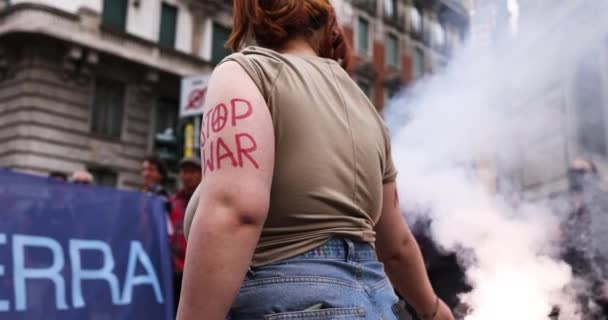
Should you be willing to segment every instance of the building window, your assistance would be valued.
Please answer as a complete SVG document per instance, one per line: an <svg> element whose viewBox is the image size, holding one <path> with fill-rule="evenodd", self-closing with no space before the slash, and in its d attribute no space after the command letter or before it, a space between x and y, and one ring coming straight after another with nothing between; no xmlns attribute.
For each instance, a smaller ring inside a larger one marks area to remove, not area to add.
<svg viewBox="0 0 608 320"><path fill-rule="evenodd" d="M118 174L110 169L106 168L101 168L95 167L97 168L88 168L88 170L92 175L94 179L94 183L97 185L113 187L117 187L118 178Z"/></svg>
<svg viewBox="0 0 608 320"><path fill-rule="evenodd" d="M385 57L387 65L390 66L394 67L398 67L399 63L399 41L398 37L392 34L388 34L387 38L386 47L386 57Z"/></svg>
<svg viewBox="0 0 608 320"><path fill-rule="evenodd" d="M576 76L576 104L578 139L582 151L603 155L607 155L604 103L601 74L597 71L602 70L590 60L581 65L577 71Z"/></svg>
<svg viewBox="0 0 608 320"><path fill-rule="evenodd" d="M367 96L370 100L372 96L372 85L369 81L362 79L358 79L356 82L357 84L366 96Z"/></svg>
<svg viewBox="0 0 608 320"><path fill-rule="evenodd" d="M457 47L458 41L458 37L455 30L446 27L445 30L445 44L443 49L444 53L449 55L452 51L452 49Z"/></svg>
<svg viewBox="0 0 608 320"><path fill-rule="evenodd" d="M155 133L164 133L170 131L174 132L177 128L178 122L179 104L177 100L166 98L162 98L158 100L156 114L156 120Z"/></svg>
<svg viewBox="0 0 608 320"><path fill-rule="evenodd" d="M422 24L423 24L421 15L417 8L412 6L413 7L409 7L408 13L409 19L409 27L413 36L419 37L422 32Z"/></svg>
<svg viewBox="0 0 608 320"><path fill-rule="evenodd" d="M417 79L423 76L425 72L425 54L423 49L418 47L415 48L414 59L414 79Z"/></svg>
<svg viewBox="0 0 608 320"><path fill-rule="evenodd" d="M220 62L225 57L232 52L228 49L224 47L229 38L231 31L230 29L222 26L214 22L213 27L212 44L212 48L211 61L216 64Z"/></svg>
<svg viewBox="0 0 608 320"><path fill-rule="evenodd" d="M384 13L386 17L390 17L392 18L396 16L397 6L397 0L385 0L383 1Z"/></svg>
<svg viewBox="0 0 608 320"><path fill-rule="evenodd" d="M128 5L128 0L103 0L102 17L102 24L109 27L124 31L126 30L126 25Z"/></svg>
<svg viewBox="0 0 608 320"><path fill-rule="evenodd" d="M359 16L358 23L358 35L357 52L361 55L365 55L365 56L369 54L370 30L369 22L365 19Z"/></svg>
<svg viewBox="0 0 608 320"><path fill-rule="evenodd" d="M160 98L157 104L156 114L155 135L154 147L155 151L166 164L172 167L176 166L182 155L182 149L184 136L182 132L179 132L178 121L179 104L177 100L166 98Z"/></svg>
<svg viewBox="0 0 608 320"><path fill-rule="evenodd" d="M437 48L443 48L446 44L446 34L445 29L440 23L436 22L432 24L432 41L433 45Z"/></svg>
<svg viewBox="0 0 608 320"><path fill-rule="evenodd" d="M121 135L124 110L125 90L125 84L121 82L104 78L96 78L92 117L91 126L91 132L114 138L119 138Z"/></svg>
<svg viewBox="0 0 608 320"><path fill-rule="evenodd" d="M160 24L159 39L159 44L162 46L171 48L175 47L176 33L177 23L178 9L174 6L169 5L163 2L162 4Z"/></svg>
<svg viewBox="0 0 608 320"><path fill-rule="evenodd" d="M10 6L11 2L10 0L0 0L0 11L6 9Z"/></svg>

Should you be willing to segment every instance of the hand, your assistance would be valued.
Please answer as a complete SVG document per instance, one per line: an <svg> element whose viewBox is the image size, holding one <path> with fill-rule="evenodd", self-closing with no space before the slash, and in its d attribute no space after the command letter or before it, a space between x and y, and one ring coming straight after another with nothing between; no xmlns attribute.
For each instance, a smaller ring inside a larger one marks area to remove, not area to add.
<svg viewBox="0 0 608 320"><path fill-rule="evenodd" d="M461 320L471 313L471 307L466 303L462 302L455 308L454 313L454 315L456 319Z"/></svg>
<svg viewBox="0 0 608 320"><path fill-rule="evenodd" d="M455 320L454 316L448 306L441 300L440 300L437 314L433 320Z"/></svg>
<svg viewBox="0 0 608 320"><path fill-rule="evenodd" d="M599 298L604 301L608 301L608 282L604 281L601 286L600 289L600 293L599 291L600 296Z"/></svg>
<svg viewBox="0 0 608 320"><path fill-rule="evenodd" d="M419 316L420 320L455 320L455 319L451 311L447 305L440 299L438 299L437 310L436 314L431 314L424 316Z"/></svg>

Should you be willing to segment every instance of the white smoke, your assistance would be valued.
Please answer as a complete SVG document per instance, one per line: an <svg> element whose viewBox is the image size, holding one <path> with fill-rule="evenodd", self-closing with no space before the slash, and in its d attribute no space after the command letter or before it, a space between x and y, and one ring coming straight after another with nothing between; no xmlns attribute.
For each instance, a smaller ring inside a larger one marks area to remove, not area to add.
<svg viewBox="0 0 608 320"><path fill-rule="evenodd" d="M420 82L392 101L386 114L393 137L393 155L400 173L398 179L400 196L405 210L422 207L424 212L432 218L431 232L434 239L446 250L455 251L464 248L473 253L467 263L467 279L475 289L463 298L473 309L467 320L545 320L554 305L561 305L562 319L580 319L574 312L573 296L564 289L572 282L570 267L556 259L555 245L559 235L559 218L544 206L520 200L515 207L502 188L499 193L491 182L511 178L500 176L501 169L523 167L518 154L527 144L540 138L561 119L553 106L539 106L532 101L546 95L548 89L565 83L582 59L602 46L605 51L608 31L608 2L601 0L551 0L539 5L540 0L519 0L518 7L519 21L516 36L511 32L515 28L491 29L491 36L484 41L472 41L456 54L446 69ZM417 210L408 210L407 217L411 220L416 218ZM474 20L488 13L478 9Z"/></svg>

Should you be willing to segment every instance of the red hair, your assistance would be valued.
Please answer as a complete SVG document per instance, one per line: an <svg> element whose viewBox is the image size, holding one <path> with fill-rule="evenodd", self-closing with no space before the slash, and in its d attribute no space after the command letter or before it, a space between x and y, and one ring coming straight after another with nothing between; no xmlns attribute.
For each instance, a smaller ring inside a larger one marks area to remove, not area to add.
<svg viewBox="0 0 608 320"><path fill-rule="evenodd" d="M260 46L272 49L281 49L286 42L298 36L310 37L316 30L323 30L323 38L319 44L318 53L321 57L333 59L340 62L345 70L350 65L351 57L351 50L342 29L338 24L334 9L328 0L233 0L233 30L226 45L234 51L239 51L250 34Z"/></svg>

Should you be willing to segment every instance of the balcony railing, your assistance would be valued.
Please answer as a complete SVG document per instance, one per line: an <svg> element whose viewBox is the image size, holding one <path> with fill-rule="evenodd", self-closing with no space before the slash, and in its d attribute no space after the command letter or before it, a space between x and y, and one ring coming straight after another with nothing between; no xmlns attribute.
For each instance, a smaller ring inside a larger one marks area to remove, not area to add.
<svg viewBox="0 0 608 320"><path fill-rule="evenodd" d="M466 4L465 4L463 0L440 0L440 2L451 9L455 12L459 14L464 16L468 16L468 8Z"/></svg>
<svg viewBox="0 0 608 320"><path fill-rule="evenodd" d="M384 23L388 25L393 27L402 32L405 32L406 28L406 19L404 14L388 14L385 12L383 17Z"/></svg>
<svg viewBox="0 0 608 320"><path fill-rule="evenodd" d="M363 60L356 64L354 70L356 74L365 78L373 82L377 77L378 76L378 72L371 61L367 61Z"/></svg>
<svg viewBox="0 0 608 320"><path fill-rule="evenodd" d="M377 0L350 0L351 4L355 7L368 13L373 16L377 16Z"/></svg>
<svg viewBox="0 0 608 320"><path fill-rule="evenodd" d="M425 35L423 31L424 30L418 30L418 31L412 28L410 28L409 33L410 37L415 40L416 40L421 43L425 43Z"/></svg>
<svg viewBox="0 0 608 320"><path fill-rule="evenodd" d="M198 9L202 9L203 11L212 12L219 10L232 8L233 0L185 0L183 1L191 7L189 8Z"/></svg>
<svg viewBox="0 0 608 320"><path fill-rule="evenodd" d="M218 5L231 6L233 5L233 0L197 0L200 2L205 2L214 4Z"/></svg>
<svg viewBox="0 0 608 320"><path fill-rule="evenodd" d="M440 45L433 45L432 47L436 52L440 54L446 58L450 58L453 50L451 45L447 43Z"/></svg>

